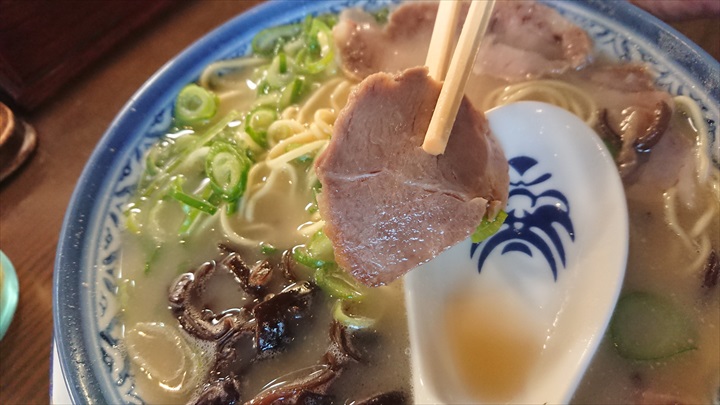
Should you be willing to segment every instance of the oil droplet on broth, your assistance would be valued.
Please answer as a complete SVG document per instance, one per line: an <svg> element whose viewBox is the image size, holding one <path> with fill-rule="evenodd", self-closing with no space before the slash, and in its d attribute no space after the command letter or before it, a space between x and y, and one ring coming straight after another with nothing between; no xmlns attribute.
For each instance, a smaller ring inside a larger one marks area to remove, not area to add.
<svg viewBox="0 0 720 405"><path fill-rule="evenodd" d="M474 400L489 402L508 402L523 390L542 351L545 335L541 324L528 315L522 304L502 293L483 294L476 291L461 291L450 298L445 308L445 324L452 361L462 385Z"/></svg>

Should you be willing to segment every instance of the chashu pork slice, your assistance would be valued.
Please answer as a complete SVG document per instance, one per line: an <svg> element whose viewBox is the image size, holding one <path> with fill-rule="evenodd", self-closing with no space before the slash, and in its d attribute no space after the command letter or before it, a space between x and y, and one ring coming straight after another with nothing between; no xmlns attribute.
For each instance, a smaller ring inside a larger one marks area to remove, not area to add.
<svg viewBox="0 0 720 405"><path fill-rule="evenodd" d="M533 1L521 0L503 0L496 3L488 28L475 60L473 74L478 75L482 74L513 81L558 75L568 70L581 68L592 59L592 41L586 32L566 19L550 6ZM438 8L438 2L410 1L400 5L390 15L386 25L378 24L371 15L359 9L347 9L341 13L340 21L332 28L342 69L349 75L359 80L375 72L396 72L425 62ZM454 38L459 37L469 6L466 2L461 8L462 12Z"/></svg>
<svg viewBox="0 0 720 405"><path fill-rule="evenodd" d="M345 108L339 114L329 146L317 159L315 169L323 187L318 199L320 214L326 222L325 232L333 244L337 263L364 284L375 286L387 284L471 235L488 211L492 217L507 202L509 181L507 161L499 144L489 131L487 120L467 99L463 100L444 155L430 156L421 148L441 87L439 83L428 77L426 67L409 69L398 75L376 73L363 80L352 93Z"/></svg>

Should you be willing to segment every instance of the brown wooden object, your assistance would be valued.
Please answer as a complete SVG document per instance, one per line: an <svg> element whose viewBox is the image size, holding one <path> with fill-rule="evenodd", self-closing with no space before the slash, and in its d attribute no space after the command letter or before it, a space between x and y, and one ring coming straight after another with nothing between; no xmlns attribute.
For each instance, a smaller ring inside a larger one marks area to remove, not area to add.
<svg viewBox="0 0 720 405"><path fill-rule="evenodd" d="M167 0L104 0L100 1L74 0L46 1L42 0L0 0L0 86L17 104L26 109L32 109L55 93L67 82L100 57L109 52L132 33L179 1Z"/></svg>

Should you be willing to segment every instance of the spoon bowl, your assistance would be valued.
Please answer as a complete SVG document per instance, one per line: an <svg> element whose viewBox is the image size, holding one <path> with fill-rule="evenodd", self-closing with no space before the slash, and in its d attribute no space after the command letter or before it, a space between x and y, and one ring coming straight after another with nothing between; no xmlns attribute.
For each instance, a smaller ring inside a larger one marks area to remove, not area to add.
<svg viewBox="0 0 720 405"><path fill-rule="evenodd" d="M628 216L623 187L611 155L594 131L574 115L560 108L542 102L521 102L490 110L487 115L491 129L501 143L510 164L510 190L506 221L496 234L477 244L468 240L450 249L405 277L412 354L414 392L416 403L567 403L576 389L607 327L622 285L628 252Z"/></svg>

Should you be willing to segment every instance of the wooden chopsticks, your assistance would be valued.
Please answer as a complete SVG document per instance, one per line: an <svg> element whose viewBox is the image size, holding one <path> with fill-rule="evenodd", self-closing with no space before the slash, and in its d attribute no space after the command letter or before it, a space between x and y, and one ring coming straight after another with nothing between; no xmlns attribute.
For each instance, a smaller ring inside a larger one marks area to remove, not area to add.
<svg viewBox="0 0 720 405"><path fill-rule="evenodd" d="M426 65L428 69L430 77L438 81L442 81L446 75L450 57L452 54L452 43L458 20L460 11L460 1L440 1L426 60Z"/></svg>
<svg viewBox="0 0 720 405"><path fill-rule="evenodd" d="M464 89L475 59L480 44L489 23L495 0L473 0L471 4L459 38L457 46L453 53L452 40L460 9L458 1L450 1L446 0L440 2L426 63L431 77L436 80L443 80L443 85L422 146L424 151L435 156L444 153L446 145L464 94ZM449 67L447 67L447 58L452 54Z"/></svg>

